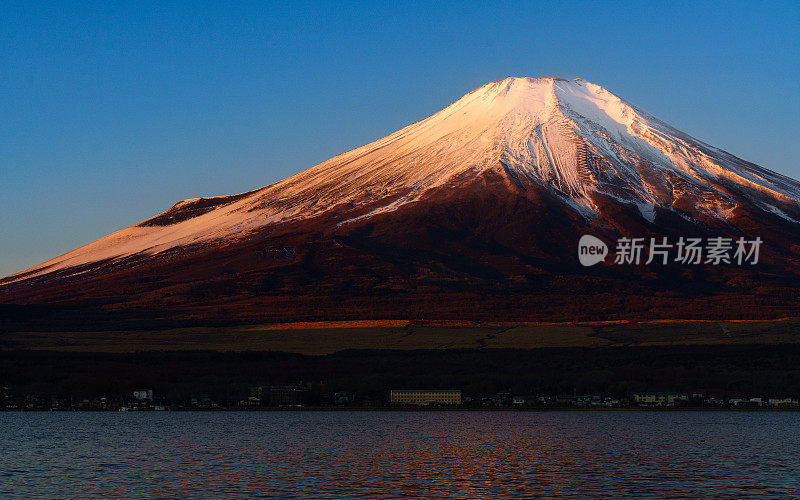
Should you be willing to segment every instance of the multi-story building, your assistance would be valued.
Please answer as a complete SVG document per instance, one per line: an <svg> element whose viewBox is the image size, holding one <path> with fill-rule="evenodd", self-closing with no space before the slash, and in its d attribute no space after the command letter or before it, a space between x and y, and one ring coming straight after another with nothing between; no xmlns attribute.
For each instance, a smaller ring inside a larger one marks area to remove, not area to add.
<svg viewBox="0 0 800 500"><path fill-rule="evenodd" d="M780 398L770 398L768 401L769 406L774 407L798 407L798 399L794 398L786 397Z"/></svg>
<svg viewBox="0 0 800 500"><path fill-rule="evenodd" d="M133 391L133 397L137 400L141 401L145 400L153 402L153 389L147 389L145 390L139 390Z"/></svg>
<svg viewBox="0 0 800 500"><path fill-rule="evenodd" d="M688 395L683 393L663 392L646 392L634 394L634 401L641 406L674 406L688 401Z"/></svg>
<svg viewBox="0 0 800 500"><path fill-rule="evenodd" d="M392 390L390 393L390 402L394 405L417 405L421 406L434 405L462 405L461 390Z"/></svg>
<svg viewBox="0 0 800 500"><path fill-rule="evenodd" d="M306 400L308 392L307 388L300 386L292 385L294 386L270 386L269 395L269 400L272 405L285 406L294 406L303 405Z"/></svg>

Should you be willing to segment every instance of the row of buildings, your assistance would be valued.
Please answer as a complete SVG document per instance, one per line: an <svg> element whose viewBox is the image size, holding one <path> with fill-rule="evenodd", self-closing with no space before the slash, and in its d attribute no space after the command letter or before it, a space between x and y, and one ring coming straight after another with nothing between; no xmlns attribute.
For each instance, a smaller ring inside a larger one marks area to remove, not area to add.
<svg viewBox="0 0 800 500"><path fill-rule="evenodd" d="M712 394L703 391L690 394L673 392L649 392L637 393L633 395L633 400L638 406L659 407L668 407L696 405L700 402L701 406L742 408L751 407L795 408L800 406L798 398L790 397L772 397L768 398L756 397L745 398L739 397L728 397L724 393Z"/></svg>
<svg viewBox="0 0 800 500"><path fill-rule="evenodd" d="M797 398L789 397L753 398L729 398L718 395L710 395L704 391L694 393L668 392L642 392L633 394L630 398L613 398L609 396L593 395L531 396L513 396L509 393L500 393L475 399L470 397L462 398L461 390L391 390L389 396L389 404L399 406L461 406L465 404L471 407L477 406L486 407L605 407L609 408L622 407L684 407L695 406L743 408L749 407L798 408L800 404Z"/></svg>
<svg viewBox="0 0 800 500"><path fill-rule="evenodd" d="M296 408L333 406L344 407L451 407L474 408L628 408L632 407L653 408L688 407L750 408L800 408L799 398L786 396L774 397L744 397L717 392L698 391L693 393L671 392L637 392L625 397L615 397L594 394L574 395L515 395L510 392L464 395L461 390L392 390L382 395L365 396L346 392L329 393L316 391L306 385L252 386L247 396L234 399L198 393L187 400L172 401L150 389L141 389L115 398L97 397L89 399L77 399L53 396L31 395L13 395L7 387L0 388L0 409L11 410L23 409L46 410L113 410L214 409L230 408L253 409L264 407Z"/></svg>

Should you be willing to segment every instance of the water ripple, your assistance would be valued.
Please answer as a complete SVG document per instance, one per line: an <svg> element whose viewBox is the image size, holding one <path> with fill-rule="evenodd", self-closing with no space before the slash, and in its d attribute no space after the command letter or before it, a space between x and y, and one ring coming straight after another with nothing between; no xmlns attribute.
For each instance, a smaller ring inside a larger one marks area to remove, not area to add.
<svg viewBox="0 0 800 500"><path fill-rule="evenodd" d="M0 497L5 498L335 498L416 498L579 497L679 498L800 497L800 413L773 412L463 412L372 412L0 413Z"/></svg>

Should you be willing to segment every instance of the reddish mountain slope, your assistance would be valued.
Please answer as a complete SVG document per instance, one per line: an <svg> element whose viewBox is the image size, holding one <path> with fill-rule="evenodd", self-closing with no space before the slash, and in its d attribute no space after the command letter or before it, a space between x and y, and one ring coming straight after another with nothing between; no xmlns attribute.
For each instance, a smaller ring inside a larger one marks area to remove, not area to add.
<svg viewBox="0 0 800 500"><path fill-rule="evenodd" d="M800 183L739 159L677 131L598 86L581 80L511 78L481 87L440 112L380 140L334 158L274 185L239 195L181 201L166 212L0 282L0 304L68 304L99 308L129 317L198 318L229 320L270 320L392 318L557 321L593 319L777 317L795 315L800 298ZM600 265L584 268L577 260L577 242L582 234L594 234L611 245L620 237L662 238L699 237L762 238L761 254L757 265L613 264L613 255Z"/></svg>

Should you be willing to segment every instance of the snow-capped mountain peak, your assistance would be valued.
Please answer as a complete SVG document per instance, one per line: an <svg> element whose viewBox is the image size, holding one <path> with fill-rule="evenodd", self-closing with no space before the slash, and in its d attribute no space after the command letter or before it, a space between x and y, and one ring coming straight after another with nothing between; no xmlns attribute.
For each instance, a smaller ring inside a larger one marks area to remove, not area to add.
<svg viewBox="0 0 800 500"><path fill-rule="evenodd" d="M160 215L117 232L14 276L9 282L93 262L156 254L172 248L228 242L279 224L326 216L338 227L391 211L434 195L442 188L456 188L491 173L507 178L516 190L544 189L589 222L603 219L599 199L612 199L621 204L635 206L643 218L653 223L658 209L672 211L690 219L705 218L727 220L743 200L793 223L799 218L800 183L721 151L678 131L637 108L602 87L581 79L511 77L481 86L435 114L379 140L337 156L286 179L255 191L229 196L184 200Z"/></svg>

